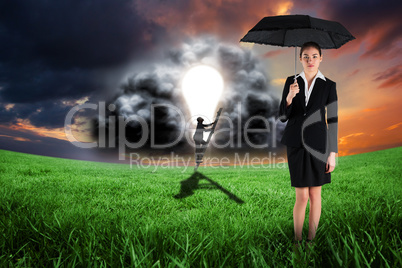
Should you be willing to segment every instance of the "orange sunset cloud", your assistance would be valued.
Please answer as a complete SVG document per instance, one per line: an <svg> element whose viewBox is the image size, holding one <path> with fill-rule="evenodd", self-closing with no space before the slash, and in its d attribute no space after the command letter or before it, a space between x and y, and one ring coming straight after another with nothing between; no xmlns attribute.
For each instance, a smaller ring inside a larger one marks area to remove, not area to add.
<svg viewBox="0 0 402 268"><path fill-rule="evenodd" d="M339 154L342 155L354 154L376 150L390 148L397 146L402 146L402 122L400 122L400 116L399 112L400 108L396 102L387 107L367 108L353 115L347 117L340 115L339 120Z"/></svg>
<svg viewBox="0 0 402 268"><path fill-rule="evenodd" d="M387 128L385 129L388 130L392 130L397 128L401 126L402 126L402 122L398 123Z"/></svg>
<svg viewBox="0 0 402 268"><path fill-rule="evenodd" d="M9 127L10 129L19 131L24 132L32 133L40 137L48 137L68 141L66 136L64 127L60 128L53 128L51 129L43 127L37 127L33 125L28 120L24 120L18 119L16 124ZM80 117L76 117L75 120L75 124L71 126L73 135L78 141L85 142L92 142L93 140L90 134L90 125L89 127L90 122L88 118ZM31 140L23 138L15 137L11 137L15 140L22 141L29 141ZM2 135L5 137L8 135Z"/></svg>
<svg viewBox="0 0 402 268"><path fill-rule="evenodd" d="M0 135L0 137L3 137L15 140L16 141L32 142L41 142L39 141L35 141L27 138L19 137L12 136L6 135Z"/></svg>

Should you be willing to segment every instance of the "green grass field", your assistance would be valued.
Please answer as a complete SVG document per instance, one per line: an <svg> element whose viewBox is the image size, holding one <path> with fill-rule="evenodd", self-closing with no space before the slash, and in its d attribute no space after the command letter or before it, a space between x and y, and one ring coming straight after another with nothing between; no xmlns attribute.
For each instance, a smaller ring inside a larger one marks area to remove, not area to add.
<svg viewBox="0 0 402 268"><path fill-rule="evenodd" d="M332 177L332 183L324 186L322 192L322 214L314 248L310 251L302 250L299 257L295 255L292 248L293 230L292 212L295 199L294 189L290 187L288 168L251 169L246 167L214 168L201 168L194 175L192 169L173 168L153 170L123 165L69 160L24 154L0 150L0 267L40 267L44 266L67 267L122 267L286 267L290 266L333 267L402 267L402 240L401 236L402 218L402 147L352 156L340 157ZM307 213L304 235L307 236Z"/></svg>

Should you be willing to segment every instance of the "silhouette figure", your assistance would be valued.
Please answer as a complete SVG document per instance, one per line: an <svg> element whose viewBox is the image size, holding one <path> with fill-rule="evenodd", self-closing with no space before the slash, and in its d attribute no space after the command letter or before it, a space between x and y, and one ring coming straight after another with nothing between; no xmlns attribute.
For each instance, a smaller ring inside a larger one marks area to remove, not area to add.
<svg viewBox="0 0 402 268"><path fill-rule="evenodd" d="M181 183L181 187L180 191L176 196L175 194L174 198L179 199L185 198L194 194L194 191L198 189L217 189L221 191L227 195L228 197L234 201L239 204L243 204L244 202L243 200L238 197L221 186L221 185L207 177L201 173L197 172L195 172L194 174L187 179L180 182ZM206 183L200 184L199 182L204 179L206 180L210 183Z"/></svg>
<svg viewBox="0 0 402 268"><path fill-rule="evenodd" d="M211 131L211 129L207 129L207 127L210 127L214 125L216 121L215 121L210 124L203 124L204 119L202 117L198 117L197 120L197 124L196 131L193 137L196 147L195 149L196 159L197 162L202 162L203 145L205 145L208 143L207 142L203 140L203 135L204 131Z"/></svg>

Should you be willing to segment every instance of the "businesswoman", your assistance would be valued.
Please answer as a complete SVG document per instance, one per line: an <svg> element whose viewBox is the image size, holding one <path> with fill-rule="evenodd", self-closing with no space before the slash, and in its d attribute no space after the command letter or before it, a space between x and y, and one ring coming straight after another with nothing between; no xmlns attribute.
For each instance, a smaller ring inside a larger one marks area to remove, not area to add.
<svg viewBox="0 0 402 268"><path fill-rule="evenodd" d="M303 45L300 52L300 61L303 66L304 71L298 75L297 79L293 76L287 78L284 88L279 110L279 119L283 122L287 122L281 142L287 146L287 156L291 182L291 186L295 187L296 199L293 212L295 240L296 244L302 240L302 229L305 217L305 212L308 201L310 200L309 227L307 241L313 240L316 234L321 214L321 186L331 182L331 173L335 167L335 158L337 151L337 102L336 83L327 78L318 70L323 58L319 45L313 42L308 42Z"/></svg>

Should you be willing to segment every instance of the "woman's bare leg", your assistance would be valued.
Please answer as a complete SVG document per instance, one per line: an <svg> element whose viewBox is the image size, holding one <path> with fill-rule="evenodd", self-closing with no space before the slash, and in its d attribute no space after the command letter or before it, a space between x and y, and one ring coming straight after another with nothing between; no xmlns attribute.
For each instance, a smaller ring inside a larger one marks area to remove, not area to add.
<svg viewBox="0 0 402 268"><path fill-rule="evenodd" d="M307 187L296 187L296 201L294 207L293 214L294 224L295 240L299 241L302 240L302 233L303 225L305 218L305 212L307 204L309 197L309 188Z"/></svg>
<svg viewBox="0 0 402 268"><path fill-rule="evenodd" d="M319 222L321 213L321 186L316 186L318 187L309 187L310 210L309 213L309 226L308 239L311 240L315 237Z"/></svg>

